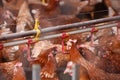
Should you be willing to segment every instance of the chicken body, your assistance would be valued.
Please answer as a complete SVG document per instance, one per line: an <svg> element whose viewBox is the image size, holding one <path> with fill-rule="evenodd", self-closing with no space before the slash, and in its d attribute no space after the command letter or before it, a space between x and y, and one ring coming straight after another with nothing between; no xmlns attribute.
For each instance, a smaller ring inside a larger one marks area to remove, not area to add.
<svg viewBox="0 0 120 80"><path fill-rule="evenodd" d="M120 74L117 74L105 72L105 71L97 67L97 65L95 65L95 64L88 61L84 58L83 57L81 54L81 52L80 54L75 44L73 44L70 50L71 60L72 61L78 64L80 64L87 69L88 73L89 73L90 79L95 80L114 80L112 79L117 80L119 80L120 79L119 75L120 77ZM94 59L96 59L98 58L94 56ZM72 58L75 57L77 58Z"/></svg>
<svg viewBox="0 0 120 80"><path fill-rule="evenodd" d="M27 30L33 29L33 25L34 21L32 16L31 15L28 5L28 2L26 1L25 0L23 4L22 4L18 14L17 21L16 31L19 32ZM24 10L24 14L23 12Z"/></svg>
<svg viewBox="0 0 120 80"><path fill-rule="evenodd" d="M3 80L26 80L26 79L22 65L21 67L17 67L16 71L17 70L18 71L14 72L15 70L15 64L19 62L19 60L16 60L14 61L2 63L0 63L0 69L2 73L3 77L4 76ZM18 75L18 73L19 73L19 74Z"/></svg>

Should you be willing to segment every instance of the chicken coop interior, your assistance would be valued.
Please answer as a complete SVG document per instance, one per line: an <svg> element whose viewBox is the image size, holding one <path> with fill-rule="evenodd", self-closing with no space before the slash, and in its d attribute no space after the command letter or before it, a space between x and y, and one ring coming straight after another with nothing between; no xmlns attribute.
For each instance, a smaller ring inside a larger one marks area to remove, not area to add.
<svg viewBox="0 0 120 80"><path fill-rule="evenodd" d="M120 80L120 5L120 0L0 0L0 80Z"/></svg>

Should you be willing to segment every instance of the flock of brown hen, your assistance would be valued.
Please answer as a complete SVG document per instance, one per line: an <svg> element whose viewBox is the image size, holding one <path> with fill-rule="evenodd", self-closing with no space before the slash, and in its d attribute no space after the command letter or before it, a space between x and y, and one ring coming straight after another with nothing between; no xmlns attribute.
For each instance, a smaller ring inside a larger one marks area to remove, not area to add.
<svg viewBox="0 0 120 80"><path fill-rule="evenodd" d="M61 45L62 41L62 37L41 41L39 41L35 43L30 45L26 44L19 45L8 47L6 47L0 50L0 80L32 80L28 77L30 77L29 72L25 72L27 67L27 70L31 69L33 64L39 64L41 67L40 76L41 80L71 80L72 75L71 76L66 73L68 73L72 74L72 65L76 64L80 65L80 71L79 80L120 80L120 37L119 30L115 35L112 28L107 28L109 29L105 29L97 31L96 33L91 36L91 32L80 33L82 34L69 35L68 39L64 43L65 51L62 50L63 45ZM39 20L40 24L39 28L43 28L53 26L68 24L76 22L84 21L90 19L85 19L83 20L78 18L77 15L81 12L87 12L91 11L94 12L95 6L103 1L107 6L109 11L109 15L107 16L112 16L119 13L117 2L110 0L81 0L83 1L75 0L1 0L0 3L0 24L3 24L0 31L0 35L5 35L17 32L23 32L28 30L32 30L34 27L35 19ZM53 34L55 34L64 31L54 31ZM93 13L90 13L92 20L94 17ZM74 63L68 66L67 64L68 62ZM5 42L12 41L12 38L11 40L6 40L2 42ZM69 49L65 48L69 46ZM65 30L68 31L70 30ZM40 34L43 35L45 34Z"/></svg>

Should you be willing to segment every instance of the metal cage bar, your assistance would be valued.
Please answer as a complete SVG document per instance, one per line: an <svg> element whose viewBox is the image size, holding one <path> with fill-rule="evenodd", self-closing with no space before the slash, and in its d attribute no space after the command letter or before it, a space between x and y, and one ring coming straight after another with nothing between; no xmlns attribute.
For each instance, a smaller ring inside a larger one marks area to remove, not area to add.
<svg viewBox="0 0 120 80"><path fill-rule="evenodd" d="M32 67L32 80L41 80L40 77L40 65L38 64L33 64Z"/></svg>
<svg viewBox="0 0 120 80"><path fill-rule="evenodd" d="M18 41L5 43L4 44L3 43L4 47L17 45L22 44L24 44L28 42L27 38L26 40L22 40ZM54 34L45 36L39 38L39 40L44 40L58 37L62 36L62 33L58 33L60 34L56 34L52 35ZM71 34L74 34L86 32L88 32L92 30L92 28L85 28L87 29L82 29L69 32L66 33L73 35ZM119 25L116 23L112 24L96 27L99 29L101 29L113 27Z"/></svg>
<svg viewBox="0 0 120 80"><path fill-rule="evenodd" d="M50 27L41 29L41 33L45 33L50 32L62 30L73 28L77 28L83 26L95 24L105 22L117 20L120 20L120 16L113 16L115 17L105 18L93 20L82 22L75 23L63 25L61 25ZM9 34L4 36L0 36L0 40L5 40L15 38L23 37L33 35L37 34L36 33L36 31L34 30L30 30L32 31L28 31L16 33Z"/></svg>
<svg viewBox="0 0 120 80"><path fill-rule="evenodd" d="M80 76L80 65L76 64L75 64L73 66L73 71L72 80L79 80Z"/></svg>

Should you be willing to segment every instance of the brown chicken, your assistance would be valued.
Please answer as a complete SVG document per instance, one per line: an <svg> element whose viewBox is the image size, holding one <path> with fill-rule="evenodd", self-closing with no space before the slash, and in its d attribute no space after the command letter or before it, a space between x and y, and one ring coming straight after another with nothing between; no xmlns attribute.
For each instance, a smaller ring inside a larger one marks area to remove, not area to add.
<svg viewBox="0 0 120 80"><path fill-rule="evenodd" d="M120 1L118 0L105 0L105 2L108 8L109 12L108 15L109 13L109 17L111 17L115 15L118 15L120 11L119 9L120 9L119 5Z"/></svg>
<svg viewBox="0 0 120 80"><path fill-rule="evenodd" d="M5 80L22 80L20 79L25 80L26 80L26 79L22 65L18 66L17 64L21 63L20 62L19 58L20 54L20 51L18 49L20 48L16 46L12 47L5 48L0 52L1 56L0 67L0 69L5 77ZM19 71L20 73L18 76Z"/></svg>
<svg viewBox="0 0 120 80"><path fill-rule="evenodd" d="M21 5L24 1L25 0L19 0L21 1L15 0L2 0L3 4L6 9L13 10L19 10Z"/></svg>
<svg viewBox="0 0 120 80"><path fill-rule="evenodd" d="M36 43L32 51L31 57L36 59L37 60L33 60L32 63L33 65L35 63L40 64L40 65L42 69L40 74L42 79L43 80L58 80L56 73L56 68L57 70L56 66L57 67L55 58L54 57L56 53L56 51L61 51L61 46L59 45L52 44L51 42L47 41L40 41Z"/></svg>
<svg viewBox="0 0 120 80"><path fill-rule="evenodd" d="M18 46L19 45L15 46L5 47L4 48L0 50L0 69L2 77L1 75L0 78L0 79L7 80L22 80L20 79L25 80L26 80L25 74L23 69L23 65L22 65L20 57L22 53L22 50L20 49L20 45ZM5 35L12 32L10 30L9 28L4 28L1 30L0 31L1 34L0 35ZM12 40L8 40L6 41L10 41ZM5 40L4 42L6 42ZM19 72L19 76L18 74Z"/></svg>
<svg viewBox="0 0 120 80"><path fill-rule="evenodd" d="M103 70L97 67L95 64L88 61L83 57L79 51L76 46L77 45L73 43L72 48L71 46L70 53L71 61L76 62L74 63L80 64L87 69L88 73L89 73L90 79L95 80L114 80L112 79L116 80L119 80L120 78L120 74L115 74L106 72ZM97 59L97 57L93 57L96 59Z"/></svg>
<svg viewBox="0 0 120 80"><path fill-rule="evenodd" d="M69 63L70 59L70 56L68 52L66 50L66 53L64 53L60 52L56 54L56 59L58 67L59 70L60 67L65 68L68 61ZM86 69L82 66L80 66L80 80L89 80L89 76ZM68 68L64 69L66 70L62 72L61 70L59 73L61 76L62 74L60 74L60 72L61 72L65 74L63 76L64 76L65 79L65 75L67 76L67 74L64 73L66 73L69 73L71 76L71 67L69 65ZM69 80L70 76L66 79ZM74 56L73 58L75 58ZM71 66L73 66L72 64ZM75 41L76 41L76 40L75 39Z"/></svg>
<svg viewBox="0 0 120 80"><path fill-rule="evenodd" d="M65 53L65 54L61 52L58 52L55 57L56 58L57 66L58 67L60 67L66 65L66 64L69 60L70 58L69 54Z"/></svg>
<svg viewBox="0 0 120 80"><path fill-rule="evenodd" d="M43 40L45 41L39 41L33 45L35 46L33 47L31 56L32 58L36 58L43 54L44 54L44 52L48 54L46 51L47 50L54 47L57 47L58 51L62 50L61 49L61 45L57 45L53 44L49 41L47 40ZM47 54L46 58L48 56ZM42 54L42 52L43 52L43 53Z"/></svg>
<svg viewBox="0 0 120 80"><path fill-rule="evenodd" d="M52 53L50 52L48 56L48 60L44 67L42 69L40 74L42 78L42 80L58 80L58 78L56 74L56 68L57 70L56 66L56 62L54 57Z"/></svg>
<svg viewBox="0 0 120 80"><path fill-rule="evenodd" d="M79 74L79 80L90 80L89 76L87 71L83 66L79 65L80 69ZM64 74L68 73L69 75L73 76L73 68L74 70L73 66L76 65L71 61L70 60L67 64L66 68L64 72Z"/></svg>
<svg viewBox="0 0 120 80"><path fill-rule="evenodd" d="M18 32L28 30L33 29L33 24L34 22L33 17L32 17L28 6L28 2L26 1L25 0L23 4L22 4L18 14L17 21L16 32ZM23 14L23 12L24 12L24 13Z"/></svg>
<svg viewBox="0 0 120 80"><path fill-rule="evenodd" d="M120 61L119 58L120 57L119 52L119 47L120 49L119 44L120 46L119 41L118 34L117 36L112 33L111 29L104 29L97 33L96 37L97 37L95 41L94 42L95 45L91 45L90 42L86 42L82 45L81 46L81 47L85 47L81 49L80 52L81 52L83 57L87 60L91 62L96 64L96 66L100 68L101 69L102 69L107 72L112 73L118 73L116 74L120 73L119 62ZM105 34L107 35L104 35ZM97 58L94 58L95 57Z"/></svg>
<svg viewBox="0 0 120 80"><path fill-rule="evenodd" d="M32 63L39 63L43 69L44 65L45 66L48 61L48 56L50 51L51 52L53 48L51 48L47 50L41 52L37 59L38 60L36 60Z"/></svg>
<svg viewBox="0 0 120 80"><path fill-rule="evenodd" d="M14 61L2 63L0 63L0 70L2 71L2 75L4 75L4 78L1 79L5 80L26 80L26 79L23 68L22 66L18 66L16 69L16 72L15 69L15 64L19 63L19 60L16 60ZM19 74L18 75L18 73L19 73ZM1 78L1 77L0 76L0 78Z"/></svg>
<svg viewBox="0 0 120 80"><path fill-rule="evenodd" d="M1 16L0 17L0 21L1 27L5 27L10 28L11 31L15 32L16 18L12 11L4 9L5 8L0 8L0 12Z"/></svg>
<svg viewBox="0 0 120 80"><path fill-rule="evenodd" d="M26 80L26 79L23 67L22 68L22 63L21 62L17 62L14 66L14 70L13 79L11 80ZM19 75L18 76L18 74L19 74Z"/></svg>
<svg viewBox="0 0 120 80"><path fill-rule="evenodd" d="M13 76L13 70L15 62L14 60L14 62L10 63L12 62L0 63L0 69L2 73L3 76L0 77L3 77L4 76L3 80L12 80ZM9 65L9 69L8 67Z"/></svg>

